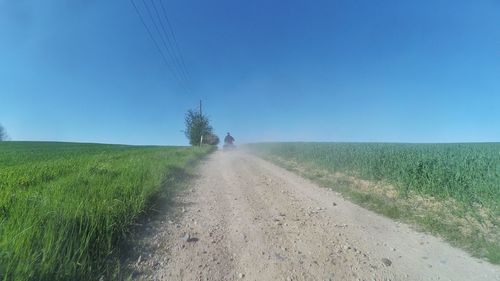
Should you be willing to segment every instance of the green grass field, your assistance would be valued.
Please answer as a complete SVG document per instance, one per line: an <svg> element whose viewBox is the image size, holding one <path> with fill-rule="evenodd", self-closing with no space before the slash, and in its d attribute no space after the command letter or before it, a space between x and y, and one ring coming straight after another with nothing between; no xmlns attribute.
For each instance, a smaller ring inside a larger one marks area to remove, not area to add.
<svg viewBox="0 0 500 281"><path fill-rule="evenodd" d="M174 186L197 160L211 151L209 147L198 148L184 147L138 146L43 142L0 142L0 280L89 280L111 274L116 263L118 249L131 224L135 222L140 214L146 211L156 196Z"/></svg>
<svg viewBox="0 0 500 281"><path fill-rule="evenodd" d="M393 218L416 224L422 229L442 236L452 243L468 250L473 254L498 264L500 263L500 233L499 229L500 217L500 143L434 144L349 143L263 143L249 145L250 149L262 156L321 184L339 191L357 203Z"/></svg>

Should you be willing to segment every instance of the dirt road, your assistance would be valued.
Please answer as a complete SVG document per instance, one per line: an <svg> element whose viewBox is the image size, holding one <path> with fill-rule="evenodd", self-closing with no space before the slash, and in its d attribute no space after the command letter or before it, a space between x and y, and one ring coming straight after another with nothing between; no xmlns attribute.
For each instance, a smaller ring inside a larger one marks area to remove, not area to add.
<svg viewBox="0 0 500 281"><path fill-rule="evenodd" d="M416 232L406 225L398 223L357 206L345 200L337 193L317 186L306 180L261 159L239 152L215 152L201 166L199 179L195 181L191 190L178 198L175 215L170 212L148 226L148 233L140 242L131 266L135 270L134 279L141 280L381 280L500 280L500 267L480 261L432 236Z"/></svg>

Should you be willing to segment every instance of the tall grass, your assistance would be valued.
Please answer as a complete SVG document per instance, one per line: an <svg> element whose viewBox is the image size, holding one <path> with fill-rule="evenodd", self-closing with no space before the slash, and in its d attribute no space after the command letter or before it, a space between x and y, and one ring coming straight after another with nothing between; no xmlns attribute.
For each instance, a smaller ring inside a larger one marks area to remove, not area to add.
<svg viewBox="0 0 500 281"><path fill-rule="evenodd" d="M209 152L210 148L162 147L61 143L27 142L0 142L0 280L88 280L110 272L109 258L115 254L119 242L125 237L128 228L147 207L147 202L164 187L177 172L186 168L195 160Z"/></svg>
<svg viewBox="0 0 500 281"><path fill-rule="evenodd" d="M410 192L416 192L440 198L452 198L460 202L471 204L476 203L496 208L500 207L500 143L438 144L402 144L380 143L268 143L249 145L253 149L266 154L274 155L302 163L309 163L326 170L343 173L364 179L377 181L384 180L397 187L398 191L401 195L406 195Z"/></svg>

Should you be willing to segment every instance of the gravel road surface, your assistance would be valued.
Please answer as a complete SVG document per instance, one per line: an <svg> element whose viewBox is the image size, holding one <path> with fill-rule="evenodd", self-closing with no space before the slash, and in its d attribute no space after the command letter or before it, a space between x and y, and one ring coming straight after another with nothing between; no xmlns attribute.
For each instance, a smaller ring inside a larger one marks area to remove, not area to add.
<svg viewBox="0 0 500 281"><path fill-rule="evenodd" d="M217 151L201 164L199 175L189 190L176 198L174 207L146 225L146 232L133 250L129 267L134 270L133 280L427 280L500 280L500 268L472 257L463 251L452 247L438 238L418 232L406 225L389 219L362 208L344 199L336 192L320 187L292 173L254 156L238 151L227 152Z"/></svg>

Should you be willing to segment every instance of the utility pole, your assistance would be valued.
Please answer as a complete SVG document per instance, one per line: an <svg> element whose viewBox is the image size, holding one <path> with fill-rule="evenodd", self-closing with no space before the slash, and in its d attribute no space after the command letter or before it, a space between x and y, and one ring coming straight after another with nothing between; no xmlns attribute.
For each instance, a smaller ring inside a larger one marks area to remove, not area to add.
<svg viewBox="0 0 500 281"><path fill-rule="evenodd" d="M200 118L202 118L203 117L202 112L202 102L201 98L199 102L199 106ZM200 146L202 145L203 141L203 133L200 138Z"/></svg>

